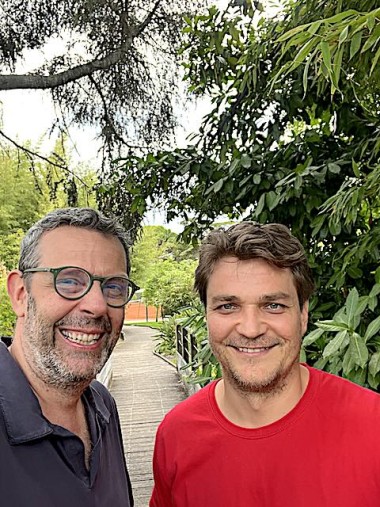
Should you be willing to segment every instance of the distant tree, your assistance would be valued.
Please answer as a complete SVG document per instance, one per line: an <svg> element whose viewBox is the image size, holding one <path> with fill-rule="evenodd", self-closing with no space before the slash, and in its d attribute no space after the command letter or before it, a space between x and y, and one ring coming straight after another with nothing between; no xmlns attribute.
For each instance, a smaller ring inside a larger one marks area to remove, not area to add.
<svg viewBox="0 0 380 507"><path fill-rule="evenodd" d="M196 296L193 290L194 273L196 265L196 261L192 260L185 260L178 262L172 260L166 259L157 264L145 285L143 295L143 299L149 304L161 309L163 315L173 315L182 308L189 305L194 301Z"/></svg>
<svg viewBox="0 0 380 507"><path fill-rule="evenodd" d="M178 235L163 226L144 226L137 240L133 245L131 259L131 277L140 287L144 288L147 281L152 275L157 266L164 260L172 260L177 262L181 260L195 258L196 254L195 250L187 244L178 240Z"/></svg>
<svg viewBox="0 0 380 507"><path fill-rule="evenodd" d="M27 229L43 215L52 209L71 205L96 207L95 194L91 189L97 180L94 172L77 169L77 174L81 176L83 184L78 188L74 203L69 200L69 195L65 186L70 184L64 171L47 163L36 163L31 166L29 157L24 153L20 153L15 149L0 149L0 261L8 270L16 267L19 251L20 240Z"/></svg>

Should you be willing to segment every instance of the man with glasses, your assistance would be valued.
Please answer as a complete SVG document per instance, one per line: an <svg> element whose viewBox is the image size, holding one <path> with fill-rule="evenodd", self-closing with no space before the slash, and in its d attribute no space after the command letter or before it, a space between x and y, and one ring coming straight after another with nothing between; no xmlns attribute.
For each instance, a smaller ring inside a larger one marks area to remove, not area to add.
<svg viewBox="0 0 380 507"><path fill-rule="evenodd" d="M119 421L114 400L105 387L94 379L107 361L121 334L124 316L124 307L138 288L129 278L130 265L126 234L120 225L92 209L67 208L53 211L30 228L22 242L18 269L11 272L8 278L8 291L17 319L13 340L9 349L0 342L0 491L4 504L11 506L65 507L69 505L81 507L128 507L133 505L131 487L125 461Z"/></svg>

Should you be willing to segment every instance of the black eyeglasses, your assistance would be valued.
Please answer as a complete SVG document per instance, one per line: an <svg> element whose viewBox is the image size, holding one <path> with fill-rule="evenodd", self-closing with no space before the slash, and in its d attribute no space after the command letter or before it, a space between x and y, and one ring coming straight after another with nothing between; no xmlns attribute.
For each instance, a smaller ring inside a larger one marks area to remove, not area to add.
<svg viewBox="0 0 380 507"><path fill-rule="evenodd" d="M48 272L53 273L55 291L64 298L70 300L77 300L81 298L89 292L92 286L94 281L99 281L103 295L108 306L118 308L123 306L128 303L139 287L125 276L118 276L102 277L93 275L84 269L73 266L65 266L57 268L33 268L24 270L23 273Z"/></svg>

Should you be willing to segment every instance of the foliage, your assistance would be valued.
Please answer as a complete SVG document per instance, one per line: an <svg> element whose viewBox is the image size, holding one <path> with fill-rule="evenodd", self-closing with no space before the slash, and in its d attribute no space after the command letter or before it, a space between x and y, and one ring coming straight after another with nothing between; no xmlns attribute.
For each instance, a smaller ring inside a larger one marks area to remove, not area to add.
<svg viewBox="0 0 380 507"><path fill-rule="evenodd" d="M4 267L0 263L0 335L5 336L12 336L15 323L16 317L14 313L7 293L6 284L6 272Z"/></svg>
<svg viewBox="0 0 380 507"><path fill-rule="evenodd" d="M355 288L350 291L345 304L334 316L332 320L321 320L316 323L317 328L307 335L303 342L304 349L313 344L317 346L317 353L312 349L310 354L320 358L316 361L315 366L326 370L332 373L341 375L357 383L376 389L380 384L380 319L373 311L377 306L377 297L380 292L380 284L376 283L368 296L360 296ZM361 316L367 312L365 320Z"/></svg>
<svg viewBox="0 0 380 507"><path fill-rule="evenodd" d="M208 339L204 309L199 299L197 299L191 308L184 310L177 320L178 324L187 329L188 332L194 336L197 344L197 348L199 351L196 355L192 364L184 366L187 368L190 367L192 372L192 376L186 380L190 383L194 383L198 384L202 387L212 380L222 376L221 368L219 364L212 353Z"/></svg>
<svg viewBox="0 0 380 507"><path fill-rule="evenodd" d="M195 251L185 243L179 241L177 234L162 226L144 226L141 231L137 240L133 246L131 258L131 277L140 287L144 288L148 279L152 276L153 272L159 263L166 259L178 261L188 258L195 258Z"/></svg>
<svg viewBox="0 0 380 507"><path fill-rule="evenodd" d="M379 308L375 296L380 254L379 192L380 186L380 124L379 105L380 79L380 12L376 0L351 0L344 2L333 0L288 0L280 16L269 18L259 12L258 3L245 0L241 2L231 1L225 12L213 7L204 14L186 18L184 53L185 77L191 90L198 95L206 93L211 97L212 111L205 117L200 130L186 149L151 154L144 158L130 157L121 164L114 180L119 189L133 189L133 207L143 210L148 199L153 202L168 201L168 220L179 216L189 221L184 236L187 240L201 236L220 215L225 214L230 218L240 218L242 213L259 222L279 222L289 226L305 247L318 284L317 291L311 303L312 325L319 319L334 320L337 308L346 308L348 294L356 289L358 294L370 295L372 302L355 318L361 321L352 331L364 338ZM379 361L371 359L379 350L377 332L368 344L368 361L357 360L352 368L338 369L339 361L332 367L372 388L378 388ZM324 328L321 337L306 348L308 362L322 366L323 353L331 338L331 332ZM342 362L347 351L343 346L338 353ZM360 376L353 375L358 366L366 372Z"/></svg>
<svg viewBox="0 0 380 507"><path fill-rule="evenodd" d="M179 101L178 88L178 47L183 25L182 14L203 6L199 0L179 0L175 2L167 0L125 2L124 0L30 0L21 6L18 0L2 0L0 9L0 90L50 90L57 117L51 129L65 133L71 125L95 127L101 143L102 177L106 180L111 169L108 163L114 158L131 151L142 153L148 147L169 145L176 122L173 107ZM98 205L104 210L112 211L125 220L125 226L136 225L137 215L126 216L131 202L124 193L124 203L111 207L103 195L100 185ZM67 171L70 182L74 187L78 182L75 171Z"/></svg>
<svg viewBox="0 0 380 507"><path fill-rule="evenodd" d="M155 268L152 274L145 284L143 295L143 299L147 304L162 308L162 315L172 315L177 312L183 307L191 304L195 297L192 289L196 262L191 260L185 260L177 262L167 259L158 264Z"/></svg>
<svg viewBox="0 0 380 507"><path fill-rule="evenodd" d="M176 351L176 335L175 331L177 315L173 315L166 319L162 322L160 327L159 334L156 339L157 343L155 347L155 351L160 354L164 356L169 357L174 356Z"/></svg>
<svg viewBox="0 0 380 507"><path fill-rule="evenodd" d="M20 240L29 227L50 210L69 205L67 194L63 184L66 180L65 174L59 169L41 163L33 165L33 171L30 170L30 160L26 154L18 153L16 149L1 149L0 154L0 260L9 270L15 268L17 264ZM96 180L94 172L87 171L82 174L83 184L78 190L76 201L76 206L90 206L95 204L94 194L90 190Z"/></svg>

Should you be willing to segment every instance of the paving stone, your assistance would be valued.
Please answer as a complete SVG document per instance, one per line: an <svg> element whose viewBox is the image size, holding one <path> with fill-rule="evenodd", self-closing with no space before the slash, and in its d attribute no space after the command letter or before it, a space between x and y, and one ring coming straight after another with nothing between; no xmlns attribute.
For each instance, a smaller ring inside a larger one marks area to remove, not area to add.
<svg viewBox="0 0 380 507"><path fill-rule="evenodd" d="M119 341L112 355L112 362L113 372L110 390L116 401L118 409L123 437L125 453L132 484L135 503L135 507L148 507L153 484L152 461L155 434L159 424L167 412L174 406L186 397L184 390L174 367L153 354L157 332L149 328L134 326L124 327L125 340Z"/></svg>

